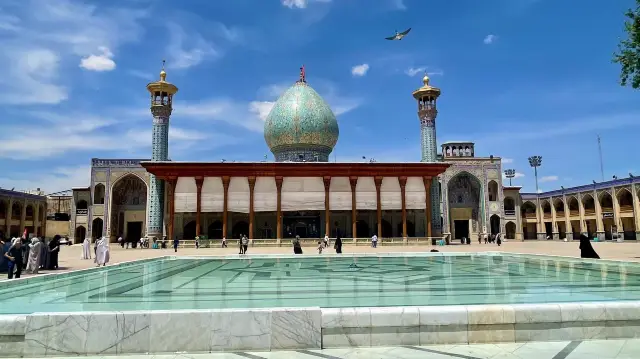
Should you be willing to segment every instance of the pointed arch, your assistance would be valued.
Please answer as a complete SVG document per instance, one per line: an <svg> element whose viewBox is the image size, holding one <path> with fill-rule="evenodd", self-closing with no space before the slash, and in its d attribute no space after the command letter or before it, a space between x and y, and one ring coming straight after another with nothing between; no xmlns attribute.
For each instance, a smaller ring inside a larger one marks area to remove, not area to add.
<svg viewBox="0 0 640 359"><path fill-rule="evenodd" d="M29 221L33 221L34 219L34 207L32 204L28 204L26 207L25 212L25 220Z"/></svg>
<svg viewBox="0 0 640 359"><path fill-rule="evenodd" d="M571 216L575 216L579 215L579 204L578 199L574 196L570 196L568 199L568 205L570 213Z"/></svg>
<svg viewBox="0 0 640 359"><path fill-rule="evenodd" d="M511 215L515 214L515 199L509 196L505 196L504 201L504 206L505 214Z"/></svg>
<svg viewBox="0 0 640 359"><path fill-rule="evenodd" d="M118 237L123 237L128 241L136 241L144 235L147 219L147 208L149 189L147 184L144 179L136 173L128 172L117 178L112 184L110 189L109 220L108 226L111 230L107 232ZM135 219L131 219L125 212L129 212L135 215Z"/></svg>
<svg viewBox="0 0 640 359"><path fill-rule="evenodd" d="M632 212L633 210L633 196L631 192L627 188L623 188L618 191L616 196L620 209L621 212Z"/></svg>
<svg viewBox="0 0 640 359"><path fill-rule="evenodd" d="M603 212L609 212L613 211L613 200L611 194L607 191L603 191L603 192L599 194L599 202Z"/></svg>
<svg viewBox="0 0 640 359"><path fill-rule="evenodd" d="M498 199L498 188L499 188L497 183L495 180L491 180L488 184L489 200L490 201L497 201Z"/></svg>
<svg viewBox="0 0 640 359"><path fill-rule="evenodd" d="M550 218L551 214L551 205L549 201L547 200L542 200L541 203L542 212L543 212L545 218Z"/></svg>
<svg viewBox="0 0 640 359"><path fill-rule="evenodd" d="M536 215L536 207L534 203L530 201L526 201L522 204L521 208L521 212L523 215L523 217L529 217L529 219L532 215L534 219Z"/></svg>
<svg viewBox="0 0 640 359"><path fill-rule="evenodd" d="M94 186L93 197L93 204L104 204L105 196L105 188L104 184L100 183L99 183Z"/></svg>
<svg viewBox="0 0 640 359"><path fill-rule="evenodd" d="M22 211L22 207L21 203L17 202L15 202L12 204L11 213L11 219L14 220L20 220L21 218Z"/></svg>
<svg viewBox="0 0 640 359"><path fill-rule="evenodd" d="M582 202L585 213L585 215L590 215L595 214L595 202L593 196L590 194L586 194L582 196Z"/></svg>
<svg viewBox="0 0 640 359"><path fill-rule="evenodd" d="M517 227L515 223L511 221L510 221L506 223L505 228L506 233L505 235L507 239L515 239L516 231Z"/></svg>
<svg viewBox="0 0 640 359"><path fill-rule="evenodd" d="M564 202L562 198L555 198L553 201L553 206L555 210L557 218L558 217L563 217L564 215L565 209Z"/></svg>
<svg viewBox="0 0 640 359"><path fill-rule="evenodd" d="M2 199L0 199L0 219L6 219L7 217L7 210L8 202Z"/></svg>

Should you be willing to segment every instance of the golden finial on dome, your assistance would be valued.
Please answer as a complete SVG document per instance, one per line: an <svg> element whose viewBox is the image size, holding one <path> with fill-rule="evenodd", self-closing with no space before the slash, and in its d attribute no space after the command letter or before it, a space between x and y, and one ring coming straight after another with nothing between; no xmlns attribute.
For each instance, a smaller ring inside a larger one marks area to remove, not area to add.
<svg viewBox="0 0 640 359"><path fill-rule="evenodd" d="M166 62L163 58L162 63L162 69L160 73L160 81L166 81L165 63Z"/></svg>
<svg viewBox="0 0 640 359"><path fill-rule="evenodd" d="M428 76L427 72L425 72L424 76L422 81L425 86L429 86L430 78Z"/></svg>

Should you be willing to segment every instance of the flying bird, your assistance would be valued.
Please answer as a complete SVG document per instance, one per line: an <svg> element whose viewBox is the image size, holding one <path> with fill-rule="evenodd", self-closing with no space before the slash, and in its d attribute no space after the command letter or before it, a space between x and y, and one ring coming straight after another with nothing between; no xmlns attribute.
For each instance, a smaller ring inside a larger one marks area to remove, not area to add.
<svg viewBox="0 0 640 359"><path fill-rule="evenodd" d="M400 33L396 31L395 35L390 37L387 37L384 39L389 40L402 40L411 30L411 28L408 29Z"/></svg>

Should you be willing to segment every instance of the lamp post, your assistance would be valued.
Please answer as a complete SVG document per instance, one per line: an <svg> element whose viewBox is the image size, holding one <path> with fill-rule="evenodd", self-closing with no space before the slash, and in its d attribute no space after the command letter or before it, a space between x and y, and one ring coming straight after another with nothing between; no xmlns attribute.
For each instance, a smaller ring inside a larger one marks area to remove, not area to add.
<svg viewBox="0 0 640 359"><path fill-rule="evenodd" d="M505 176L509 179L509 186L512 186L512 180L515 176L516 172L514 169L506 169L504 172Z"/></svg>
<svg viewBox="0 0 640 359"><path fill-rule="evenodd" d="M530 166L534 168L534 172L536 189L536 197L537 207L536 211L538 214L538 231L540 231L542 224L542 217L540 211L539 191L538 182L537 168L541 166L542 162L542 156L532 156L528 158ZM540 239L540 232L538 232L538 239Z"/></svg>

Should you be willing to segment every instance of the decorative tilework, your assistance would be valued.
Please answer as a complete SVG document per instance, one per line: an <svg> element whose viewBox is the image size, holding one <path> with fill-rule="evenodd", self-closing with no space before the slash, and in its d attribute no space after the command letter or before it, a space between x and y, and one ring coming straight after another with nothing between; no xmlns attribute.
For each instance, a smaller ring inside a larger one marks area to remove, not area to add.
<svg viewBox="0 0 640 359"><path fill-rule="evenodd" d="M152 106L151 111L154 116L152 138L152 161L168 161L168 142L169 120L172 110L170 105L164 106ZM150 183L147 224L147 236L154 236L161 237L163 233L164 213L164 181L158 178L154 175L150 175Z"/></svg>
<svg viewBox="0 0 640 359"><path fill-rule="evenodd" d="M315 161L326 162L331 151L337 142L339 134L338 124L336 118L328 104L322 99L318 93L305 82L298 81L282 95L274 105L265 122L264 132L265 140L267 144L276 157L276 161L301 161L300 155L302 155L305 161Z"/></svg>
<svg viewBox="0 0 640 359"><path fill-rule="evenodd" d="M110 216L108 215L109 211L110 198L111 190L111 170L112 169L108 168L106 174L105 194L104 203L104 210L103 231L102 229L103 236L110 238L111 233L110 232L110 228L109 224Z"/></svg>

